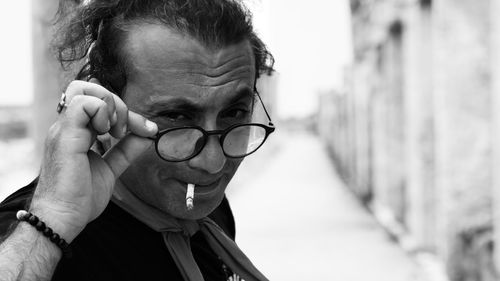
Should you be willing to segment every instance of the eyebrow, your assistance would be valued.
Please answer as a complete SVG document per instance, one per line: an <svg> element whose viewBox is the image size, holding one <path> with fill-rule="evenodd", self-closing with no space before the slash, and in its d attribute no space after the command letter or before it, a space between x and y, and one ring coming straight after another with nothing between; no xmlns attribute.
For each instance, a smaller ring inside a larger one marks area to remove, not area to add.
<svg viewBox="0 0 500 281"><path fill-rule="evenodd" d="M189 99L182 97L172 97L174 98L163 99L160 101L152 103L147 106L148 110L155 114L162 112L163 110L174 109L180 109L188 111L199 111L203 109L200 106L193 102Z"/></svg>
<svg viewBox="0 0 500 281"><path fill-rule="evenodd" d="M236 103L236 102L245 98L248 98L253 99L253 95L254 93L250 88L246 87L241 89L231 98L230 98L226 105L230 105Z"/></svg>
<svg viewBox="0 0 500 281"><path fill-rule="evenodd" d="M189 98L183 97L168 97L161 100L144 105L147 109L147 110L154 114L158 114L164 110L173 109L180 109L188 111L202 111L204 108ZM225 107L231 105L243 99L248 98L253 99L253 91L249 87L245 87L236 92L228 101L224 103Z"/></svg>

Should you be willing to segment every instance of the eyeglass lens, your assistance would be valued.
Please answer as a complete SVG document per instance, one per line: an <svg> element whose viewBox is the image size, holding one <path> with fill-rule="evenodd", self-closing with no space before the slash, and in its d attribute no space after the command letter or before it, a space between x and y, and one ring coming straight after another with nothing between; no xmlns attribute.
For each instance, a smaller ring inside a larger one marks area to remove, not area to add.
<svg viewBox="0 0 500 281"><path fill-rule="evenodd" d="M160 155L164 158L168 160L174 161L178 161L187 158L196 152L197 143L202 143L204 135L200 130L194 129L188 128L190 129L179 129L171 131L165 134L159 139L158 144L158 151Z"/></svg>
<svg viewBox="0 0 500 281"><path fill-rule="evenodd" d="M165 159L171 161L181 161L190 157L202 150L206 140L202 131L195 128L182 128L168 132L161 136L158 142L158 153ZM266 135L266 131L263 127L252 125L246 125L233 128L227 132L222 143L222 148L225 154L230 157L243 157L255 151L261 146L265 139Z"/></svg>

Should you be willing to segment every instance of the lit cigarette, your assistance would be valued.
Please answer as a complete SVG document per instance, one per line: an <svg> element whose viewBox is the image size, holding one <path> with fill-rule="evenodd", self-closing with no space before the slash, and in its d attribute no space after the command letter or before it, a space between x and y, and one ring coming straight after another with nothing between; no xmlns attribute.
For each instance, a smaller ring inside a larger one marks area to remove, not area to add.
<svg viewBox="0 0 500 281"><path fill-rule="evenodd" d="M195 185L193 184L189 184L187 185L186 202L186 206L188 210L192 210L194 207L194 191Z"/></svg>

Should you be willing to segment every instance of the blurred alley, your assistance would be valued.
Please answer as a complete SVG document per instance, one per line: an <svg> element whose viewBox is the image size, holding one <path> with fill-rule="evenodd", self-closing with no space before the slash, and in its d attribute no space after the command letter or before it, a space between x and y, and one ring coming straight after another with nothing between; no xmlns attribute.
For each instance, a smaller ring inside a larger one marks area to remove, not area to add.
<svg viewBox="0 0 500 281"><path fill-rule="evenodd" d="M331 280L358 281L365 280L396 281L437 280L427 278L428 272L397 245L340 180L326 150L316 135L302 131L287 131L282 128L271 139L269 145L254 155L246 159L229 187L228 197L232 206L237 224L237 242L271 280Z"/></svg>

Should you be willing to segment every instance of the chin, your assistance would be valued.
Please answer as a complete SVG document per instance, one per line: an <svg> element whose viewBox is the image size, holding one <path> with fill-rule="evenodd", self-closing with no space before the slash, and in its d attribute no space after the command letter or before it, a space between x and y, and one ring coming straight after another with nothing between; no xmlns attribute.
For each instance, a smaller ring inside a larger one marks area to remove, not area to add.
<svg viewBox="0 0 500 281"><path fill-rule="evenodd" d="M195 220L203 218L209 215L218 205L218 204L214 207L213 208L206 206L204 206L200 204L202 206L197 206L195 201L194 208L191 210L187 210L186 206L180 206L180 208L176 208L176 210L168 210L167 212L171 214L173 216L180 219Z"/></svg>
<svg viewBox="0 0 500 281"><path fill-rule="evenodd" d="M182 205L179 214L178 212L178 217L184 219L189 219L193 220L200 219L206 217L214 211L221 203L224 197L224 192L215 198L213 198L202 200L201 197L198 203L195 196L194 202L194 206L192 210L187 210L185 204Z"/></svg>
<svg viewBox="0 0 500 281"><path fill-rule="evenodd" d="M206 217L218 207L224 198L224 193L227 182L222 181L214 194L208 195L199 194L198 197L195 192L194 202L194 206L192 210L188 210L186 206L185 196L185 192L173 189L166 188L161 190L161 193L152 198L156 202L156 206L172 216L180 219L197 220Z"/></svg>

